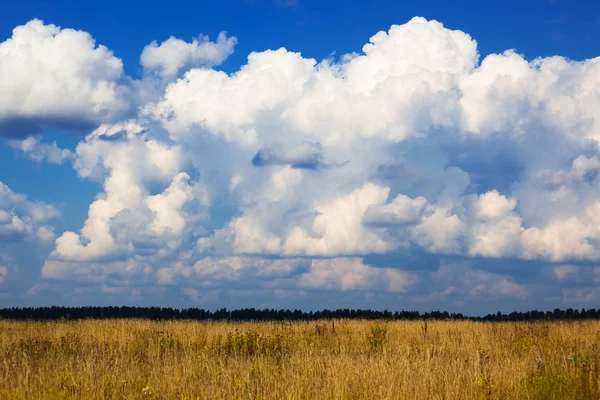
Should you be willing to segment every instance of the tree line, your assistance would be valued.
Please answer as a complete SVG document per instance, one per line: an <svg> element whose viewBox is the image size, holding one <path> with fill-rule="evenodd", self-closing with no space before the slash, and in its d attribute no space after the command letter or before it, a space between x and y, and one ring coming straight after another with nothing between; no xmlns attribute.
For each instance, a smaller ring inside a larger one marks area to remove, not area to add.
<svg viewBox="0 0 600 400"><path fill-rule="evenodd" d="M65 307L54 306L50 307L20 308L8 308L0 309L0 319L21 320L68 320L91 319L120 319L181 320L262 321L307 321L327 319L358 319L381 320L462 320L485 321L523 321L600 319L600 309L572 309L562 310L558 308L552 311L536 311L503 313L499 312L481 317L466 316L461 313L451 313L439 311L433 311L422 313L415 311L390 311L351 309L345 309L313 311L264 309L247 308L234 310L221 309L213 311L196 308L178 309L177 308L112 306L104 307Z"/></svg>

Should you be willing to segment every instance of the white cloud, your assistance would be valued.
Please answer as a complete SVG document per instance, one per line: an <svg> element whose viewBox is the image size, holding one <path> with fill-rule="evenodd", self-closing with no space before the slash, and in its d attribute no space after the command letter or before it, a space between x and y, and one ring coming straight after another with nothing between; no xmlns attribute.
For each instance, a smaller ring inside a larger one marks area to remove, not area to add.
<svg viewBox="0 0 600 400"><path fill-rule="evenodd" d="M184 217L180 212L183 205L195 197L193 188L188 184L189 180L189 176L185 173L180 173L173 178L173 180L163 193L148 197L145 201L147 205L154 214L154 220L150 227L155 233L160 234L167 232L180 235L184 228L186 223Z"/></svg>
<svg viewBox="0 0 600 400"><path fill-rule="evenodd" d="M47 162L51 164L61 164L72 157L72 152L67 149L62 149L58 147L56 141L50 144L40 142L40 138L33 136L27 138L19 141L10 141L9 144L13 149L23 152L26 157L37 162Z"/></svg>
<svg viewBox="0 0 600 400"><path fill-rule="evenodd" d="M50 205L39 202L35 202L29 201L25 195L15 193L0 181L0 242L15 242L28 239L38 239L43 242L48 241L53 239L53 228L47 224L60 217L60 213L57 209Z"/></svg>
<svg viewBox="0 0 600 400"><path fill-rule="evenodd" d="M12 37L0 44L0 75L6 77L0 81L0 90L3 94L0 99L0 134L4 136L14 136L30 134L37 130L40 124L48 124L68 127L72 127L108 121L118 117L130 109L130 88L125 82L121 60L117 58L103 45L96 46L94 39L87 32L65 29L34 19L26 24L15 28Z"/></svg>
<svg viewBox="0 0 600 400"><path fill-rule="evenodd" d="M413 240L426 249L431 252L452 253L459 253L461 250L460 238L463 233L464 224L456 214L452 214L451 211L445 208L434 208L432 213L424 217L420 223L412 228L411 233Z"/></svg>
<svg viewBox="0 0 600 400"><path fill-rule="evenodd" d="M246 279L264 279L269 280L285 278L289 277L305 269L309 261L301 259L279 259L271 260L258 257L242 257L234 256L221 258L207 257L202 259L195 263L193 267L198 277L204 280L221 281L240 281Z"/></svg>
<svg viewBox="0 0 600 400"><path fill-rule="evenodd" d="M307 259L303 258L269 259L252 256L233 256L231 257L204 257L192 265L179 262L169 267L160 268L156 273L158 282L163 285L172 285L183 282L205 288L214 287L225 287L232 284L246 286L261 286L269 288L340 290L379 291L397 293L406 291L418 281L416 274L392 268L378 268L364 264L361 258Z"/></svg>
<svg viewBox="0 0 600 400"><path fill-rule="evenodd" d="M255 146L257 142L257 132L254 127L260 112L275 109L289 98L293 93L301 90L315 63L312 59L305 60L297 53L291 53L284 49L266 51L262 53L251 53L248 57L248 64L231 77L224 73L212 70L198 69L191 70L182 78L168 87L163 100L158 105L147 108L149 113L162 120L172 137L186 136L193 128L204 127L211 134L223 137L228 141L240 143L244 146Z"/></svg>
<svg viewBox="0 0 600 400"><path fill-rule="evenodd" d="M595 182L598 177L600 169L600 159L596 156L591 157L589 158L584 155L581 155L573 160L571 170L567 172L561 171L547 171L539 178L546 180L549 185L556 187L558 187L574 183L586 183L590 184Z"/></svg>
<svg viewBox="0 0 600 400"><path fill-rule="evenodd" d="M314 207L317 213L312 225L313 236L301 227L294 227L287 237L283 247L283 253L287 255L315 255L330 256L342 254L358 254L372 252L380 253L389 250L392 246L364 228L362 224L362 219L368 207L372 205L381 205L387 200L389 193L389 188L380 187L372 184L366 184L347 195L336 198L331 201L318 204Z"/></svg>
<svg viewBox="0 0 600 400"><path fill-rule="evenodd" d="M391 268L377 268L364 264L361 258L332 258L334 259L313 260L310 270L301 276L299 282L299 286L303 288L317 289L340 290L344 291L353 290L364 290L394 292L403 292L415 283L417 279L414 275L406 272Z"/></svg>
<svg viewBox="0 0 600 400"><path fill-rule="evenodd" d="M589 240L598 237L592 233L593 227L575 217L565 219L556 220L541 228L535 227L528 228L523 232L522 237L524 248L524 257L533 259L540 258L545 258L554 261L561 261L571 259L594 259L598 257L598 250L595 249Z"/></svg>
<svg viewBox="0 0 600 400"><path fill-rule="evenodd" d="M511 211L515 208L517 203L516 199L507 197L499 194L497 190L494 190L480 195L478 198L476 208L477 206L478 216L483 219L489 219L502 216Z"/></svg>
<svg viewBox="0 0 600 400"><path fill-rule="evenodd" d="M159 45L155 41L145 47L141 55L140 60L143 67L150 71L155 71L164 78L169 79L173 79L183 72L192 68L201 67L210 67L221 64L228 56L232 54L237 43L237 38L233 37L227 37L226 32L220 32L216 42L211 42L208 36L201 35L190 43L184 41L175 37L171 37Z"/></svg>
<svg viewBox="0 0 600 400"><path fill-rule="evenodd" d="M510 257L519 255L521 250L521 236L524 230L521 224L521 218L515 215L511 215L494 221L488 221L478 224L474 224L471 229L470 234L471 243L469 249L469 254L474 256L495 257Z"/></svg>
<svg viewBox="0 0 600 400"><path fill-rule="evenodd" d="M281 201L288 192L290 188L299 184L303 178L303 174L300 170L296 170L288 166L277 169L271 176L271 184L269 190L266 194L270 199L272 201Z"/></svg>
<svg viewBox="0 0 600 400"><path fill-rule="evenodd" d="M392 202L382 205L369 206L366 211L365 215L364 222L368 224L409 224L418 221L423 213L427 204L427 200L421 196L414 199L400 193Z"/></svg>
<svg viewBox="0 0 600 400"><path fill-rule="evenodd" d="M589 137L596 140L600 138L600 120L593 110L599 106L600 97L593 87L597 83L600 66L600 59L596 58L579 62L571 61L559 56L536 59L529 62L513 51L508 51L502 54L493 54L486 57L478 68L468 77L461 82L461 90L464 94L461 103L465 112L465 129L482 134L490 134L496 132L506 132L512 135L523 135L536 124L547 124L563 131L568 135Z"/></svg>
<svg viewBox="0 0 600 400"><path fill-rule="evenodd" d="M212 237L208 238L199 238L197 246L199 251L203 252L214 251L220 254L226 254L231 252L239 254L278 254L281 250L281 239L263 228L260 222L252 214L247 214L233 219L223 228L216 231Z"/></svg>
<svg viewBox="0 0 600 400"><path fill-rule="evenodd" d="M600 258L600 180L599 58L575 62L557 56L529 61L513 51L489 55L478 65L477 43L466 33L445 28L440 22L417 18L374 34L360 52L321 62L283 48L250 53L246 64L232 74L212 69L232 52L237 39L221 34L215 43L204 36L190 43L174 38L147 46L140 59L146 71L164 79L143 79L158 84L143 95L142 113L131 119L101 125L79 143L73 154L32 137L12 145L34 160L59 163L71 158L78 176L103 183L103 190L89 207L88 217L80 231L57 232L56 248L44 265L44 277L61 279L73 276L99 279L110 274L147 280L164 286L185 284L184 296L199 297L190 285L223 287L249 284L283 290L319 289L400 292L413 285L413 274L364 264L360 256L397 252L402 256L427 253L468 257L517 258L574 264ZM30 85L35 93L56 67L47 56L62 39L70 51L84 50L71 65L56 51L65 68L48 87L60 102L35 94L41 102L29 112L18 102L0 118L61 121L77 116L78 121L104 123L128 108L128 89L120 61L82 32L64 30L35 21L14 32L41 78ZM432 290L437 298L527 298L526 286L509 277L468 267L441 268L430 280L449 282ZM26 212L0 206L0 227L51 241L55 233L30 205ZM73 96L62 74L67 70L81 88ZM2 49L16 49L14 38L0 45L0 61L7 57ZM93 92L102 85L111 88L102 103ZM78 69L82 64L99 73L88 75ZM568 270L557 267L556 277L569 276ZM17 86L5 89L18 94Z"/></svg>
<svg viewBox="0 0 600 400"><path fill-rule="evenodd" d="M173 135L184 135L195 125L202 125L209 132L246 146L256 146L258 135L270 134L257 130L267 117L283 131L297 132L325 145L332 145L362 137L384 137L391 140L401 140L411 135L426 131L434 126L452 127L460 114L457 88L459 79L473 69L478 56L475 42L463 32L447 30L439 22L416 18L403 25L393 25L388 32L379 32L363 47L364 55L348 55L337 65L327 60L320 63L284 49L249 54L247 65L231 77L219 71L194 70L168 88L162 101L147 110L163 121Z"/></svg>
<svg viewBox="0 0 600 400"><path fill-rule="evenodd" d="M521 236L524 230L522 226L522 219L513 211L517 204L516 198L508 198L497 191L493 190L477 196L473 205L475 218L471 223L469 234L469 246L468 253L474 256L497 257L510 257L517 256L521 251Z"/></svg>
<svg viewBox="0 0 600 400"><path fill-rule="evenodd" d="M87 220L80 234L65 231L56 241L56 248L50 259L81 261L91 261L125 254L167 252L177 247L186 227L198 222L203 215L199 209L197 214L190 215L182 208L192 201L200 208L205 207L207 200L205 191L199 183L191 182L188 173L180 172L184 161L180 147L163 144L146 134L145 130L136 124L130 122L113 126L102 126L93 132L77 146L74 165L81 176L88 177L104 176L104 190L90 206ZM150 185L164 186L162 192L154 195L150 193Z"/></svg>

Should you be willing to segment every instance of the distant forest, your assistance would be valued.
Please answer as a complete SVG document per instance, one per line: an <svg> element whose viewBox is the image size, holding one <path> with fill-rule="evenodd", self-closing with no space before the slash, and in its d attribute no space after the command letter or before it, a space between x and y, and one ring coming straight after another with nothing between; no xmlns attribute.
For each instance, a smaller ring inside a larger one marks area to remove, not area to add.
<svg viewBox="0 0 600 400"><path fill-rule="evenodd" d="M208 320L231 321L305 321L329 319L408 320L458 320L491 321L499 322L506 321L574 320L600 319L600 309L574 309L545 311L512 312L506 315L500 312L480 317L472 317L461 314L436 311L421 313L417 311L391 311L339 309L306 312L299 310L256 309L252 308L233 310L222 309L214 311L195 308L181 309L153 307L63 307L54 306L50 307L24 308L8 308L0 309L0 319L21 320L69 320L92 319L115 319L119 318L132 319L167 320Z"/></svg>

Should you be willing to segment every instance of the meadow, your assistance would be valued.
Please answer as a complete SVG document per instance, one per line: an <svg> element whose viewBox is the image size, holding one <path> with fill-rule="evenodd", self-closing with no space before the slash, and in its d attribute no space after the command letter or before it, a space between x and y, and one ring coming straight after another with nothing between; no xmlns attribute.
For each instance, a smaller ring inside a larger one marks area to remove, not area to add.
<svg viewBox="0 0 600 400"><path fill-rule="evenodd" d="M0 398L5 399L563 399L600 399L599 378L600 321L513 322L328 320L307 322L218 322L123 320L91 320L48 322L24 322L0 320Z"/></svg>

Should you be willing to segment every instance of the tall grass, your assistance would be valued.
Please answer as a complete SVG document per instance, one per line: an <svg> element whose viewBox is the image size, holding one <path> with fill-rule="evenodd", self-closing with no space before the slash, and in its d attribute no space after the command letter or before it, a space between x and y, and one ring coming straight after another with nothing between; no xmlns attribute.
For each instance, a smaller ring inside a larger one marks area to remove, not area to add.
<svg viewBox="0 0 600 400"><path fill-rule="evenodd" d="M0 398L23 399L353 399L600 399L599 381L600 321L521 323L482 323L462 321L401 322L336 320L334 324L330 321L283 323L272 322L248 323L126 320L68 322L22 322L0 321Z"/></svg>

